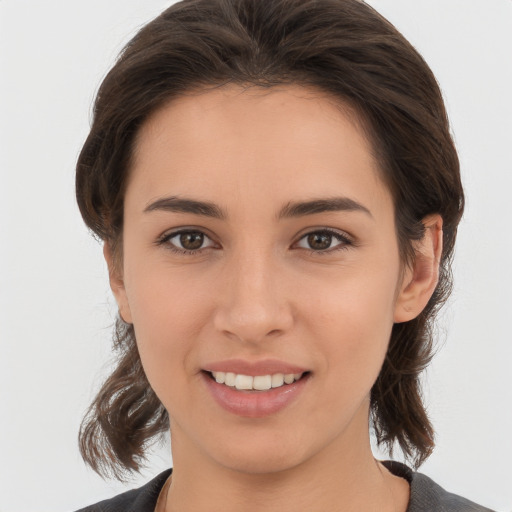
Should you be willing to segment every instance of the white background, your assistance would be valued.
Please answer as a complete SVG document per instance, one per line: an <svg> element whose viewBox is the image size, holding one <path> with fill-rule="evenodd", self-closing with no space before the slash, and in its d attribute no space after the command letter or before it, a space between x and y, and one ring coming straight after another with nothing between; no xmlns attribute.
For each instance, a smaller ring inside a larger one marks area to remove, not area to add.
<svg viewBox="0 0 512 512"><path fill-rule="evenodd" d="M107 368L110 346L110 332L115 312L99 244L90 237L82 223L74 199L74 163L87 132L93 94L117 54L136 29L170 4L162 0L0 0L0 512L60 512L73 510L125 489L120 483L104 482L81 463L76 442L80 418ZM389 18L422 53L442 85L460 155L467 196L467 212L461 226L456 259L456 289L444 316L445 333L440 336L440 352L428 373L426 391L430 412L437 430L437 450L421 470L446 488L501 511L512 511L512 336L510 332L512 280L512 0L373 0L368 2ZM126 486L135 487L171 463L168 446L156 451L146 473Z"/></svg>

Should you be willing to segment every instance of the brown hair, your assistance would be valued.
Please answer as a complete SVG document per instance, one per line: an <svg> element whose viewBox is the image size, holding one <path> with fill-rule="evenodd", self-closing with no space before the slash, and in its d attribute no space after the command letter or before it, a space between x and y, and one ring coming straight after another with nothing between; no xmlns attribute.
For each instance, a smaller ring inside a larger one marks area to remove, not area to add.
<svg viewBox="0 0 512 512"><path fill-rule="evenodd" d="M444 242L438 286L424 311L412 321L394 325L385 362L371 393L371 418L378 441L392 450L395 441L416 467L423 462L433 450L433 430L422 402L419 376L432 357L432 321L451 289L450 265L457 229L464 203L458 163L440 90L433 74L420 55L393 26L364 2L357 0L185 0L170 7L134 36L102 83L96 99L92 127L77 162L76 191L79 208L88 227L119 254L122 248L123 201L135 136L147 117L169 100L196 88L234 83L265 87L294 83L328 93L354 109L367 127L376 158L394 199L397 235L403 262L410 263L414 255L412 241L421 239L425 230L421 220L429 214L440 213L444 223ZM97 471L119 477L127 470L138 470L148 443L170 427L168 415L145 378L132 327L117 319L115 345L119 353L117 365L91 405L80 429L81 456Z"/></svg>

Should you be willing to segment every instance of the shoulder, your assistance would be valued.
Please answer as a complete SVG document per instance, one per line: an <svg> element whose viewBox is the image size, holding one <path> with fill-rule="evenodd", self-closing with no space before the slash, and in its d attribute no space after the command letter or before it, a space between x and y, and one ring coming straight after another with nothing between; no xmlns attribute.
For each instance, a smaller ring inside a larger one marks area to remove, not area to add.
<svg viewBox="0 0 512 512"><path fill-rule="evenodd" d="M142 487L125 492L114 497L83 508L75 512L153 512L160 492L170 474L171 474L172 468L161 473Z"/></svg>
<svg viewBox="0 0 512 512"><path fill-rule="evenodd" d="M384 464L392 473L409 481L411 489L410 500L407 512L430 512L434 510L440 512L493 512L491 509L481 506L462 497L448 492L427 476L423 474L415 472L403 464L396 462L384 462Z"/></svg>

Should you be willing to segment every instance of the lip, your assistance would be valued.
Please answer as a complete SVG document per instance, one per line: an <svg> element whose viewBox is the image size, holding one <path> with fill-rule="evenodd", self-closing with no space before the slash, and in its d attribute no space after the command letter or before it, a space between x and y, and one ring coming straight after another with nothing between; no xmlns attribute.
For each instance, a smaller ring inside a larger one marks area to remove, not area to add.
<svg viewBox="0 0 512 512"><path fill-rule="evenodd" d="M220 371L221 372L228 372L252 376L270 375L278 373L288 374L305 373L308 369L294 365L275 359L268 359L257 361L250 361L239 359L229 359L231 360L220 361L205 365L202 369L208 372Z"/></svg>
<svg viewBox="0 0 512 512"><path fill-rule="evenodd" d="M235 415L248 418L262 418L279 412L297 400L307 385L311 374L306 370L297 366L286 364L280 361L270 360L255 362L250 362L238 360L232 360L208 365L208 369L201 372L202 379L211 396L218 405L228 412ZM216 382L211 376L210 371L222 371L253 376L280 373L307 373L297 381L264 391L252 391L238 390Z"/></svg>

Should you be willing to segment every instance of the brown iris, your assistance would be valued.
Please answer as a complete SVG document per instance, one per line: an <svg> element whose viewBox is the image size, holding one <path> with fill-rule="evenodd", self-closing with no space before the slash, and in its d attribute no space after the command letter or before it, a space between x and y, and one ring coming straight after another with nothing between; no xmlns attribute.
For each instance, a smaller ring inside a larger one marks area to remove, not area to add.
<svg viewBox="0 0 512 512"><path fill-rule="evenodd" d="M200 249L204 241L204 235L199 232L187 232L180 234L180 242L182 247L187 250L195 250Z"/></svg>
<svg viewBox="0 0 512 512"><path fill-rule="evenodd" d="M312 233L307 236L307 241L310 247L315 250L324 250L329 248L331 244L332 240L332 235L325 233Z"/></svg>

